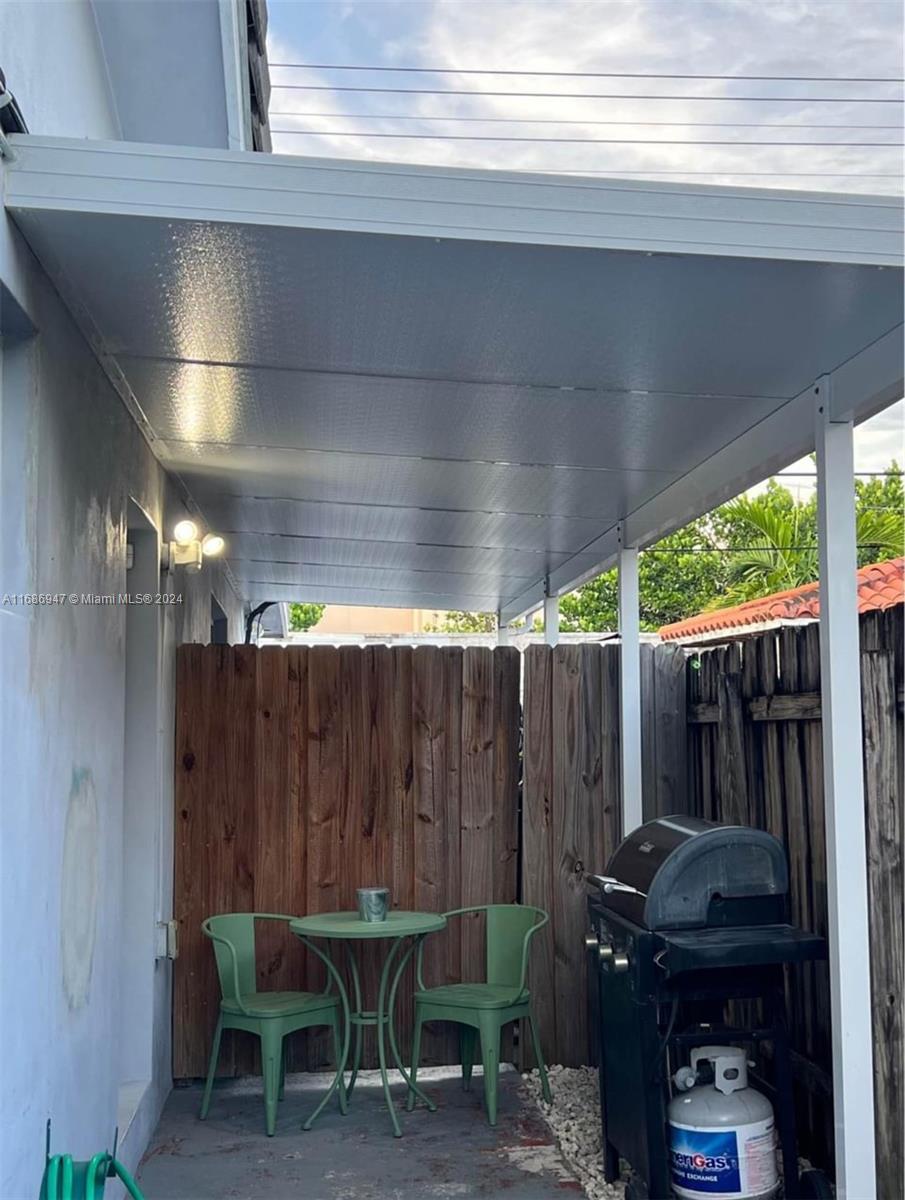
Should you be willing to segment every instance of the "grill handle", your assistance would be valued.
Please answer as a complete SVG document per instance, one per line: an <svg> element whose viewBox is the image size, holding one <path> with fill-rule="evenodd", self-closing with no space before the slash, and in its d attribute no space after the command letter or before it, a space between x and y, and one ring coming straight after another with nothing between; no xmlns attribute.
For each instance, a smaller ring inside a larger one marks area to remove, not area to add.
<svg viewBox="0 0 905 1200"><path fill-rule="evenodd" d="M620 881L614 877L598 875L587 875L586 879L597 886L601 890L607 894L611 894L615 892L637 895L647 899L647 894L631 886Z"/></svg>

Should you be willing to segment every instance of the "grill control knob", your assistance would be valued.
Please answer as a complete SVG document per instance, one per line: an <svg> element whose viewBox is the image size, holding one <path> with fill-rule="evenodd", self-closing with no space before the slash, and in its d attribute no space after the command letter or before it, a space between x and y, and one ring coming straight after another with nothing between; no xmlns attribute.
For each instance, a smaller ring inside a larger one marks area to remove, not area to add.
<svg viewBox="0 0 905 1200"><path fill-rule="evenodd" d="M598 937L592 933L585 936L585 946L587 951L592 952L596 950L599 944Z"/></svg>
<svg viewBox="0 0 905 1200"><path fill-rule="evenodd" d="M598 947L598 957L600 964L607 969L614 959L614 946L610 943L600 943Z"/></svg>
<svg viewBox="0 0 905 1200"><path fill-rule="evenodd" d="M612 962L612 969L614 973L624 973L628 971L629 967L629 955L624 952L620 952L613 955Z"/></svg>

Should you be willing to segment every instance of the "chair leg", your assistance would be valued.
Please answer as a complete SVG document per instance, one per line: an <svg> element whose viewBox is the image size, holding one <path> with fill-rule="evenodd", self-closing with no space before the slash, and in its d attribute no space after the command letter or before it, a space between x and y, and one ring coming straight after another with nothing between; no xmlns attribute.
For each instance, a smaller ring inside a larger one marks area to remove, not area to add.
<svg viewBox="0 0 905 1200"><path fill-rule="evenodd" d="M284 1101L285 1089L286 1063L287 1053L286 1039L284 1038L281 1050L280 1061L280 1070L278 1096L278 1101Z"/></svg>
<svg viewBox="0 0 905 1200"><path fill-rule="evenodd" d="M460 1025L459 1030L460 1059L462 1068L462 1091L470 1091L477 1036L477 1030L470 1026Z"/></svg>
<svg viewBox="0 0 905 1200"><path fill-rule="evenodd" d="M222 1030L222 1018L218 1017L212 1045L209 1067L200 1110L199 1119L204 1120L208 1114L211 1095L219 1054Z"/></svg>
<svg viewBox="0 0 905 1200"><path fill-rule="evenodd" d="M497 1122L497 1106L500 1038L500 1026L495 1014L490 1012L479 1014L482 1061L483 1065L485 1101L489 1125L495 1126Z"/></svg>
<svg viewBox="0 0 905 1200"><path fill-rule="evenodd" d="M423 1019L420 1011L416 1006L416 1013L412 1039L412 1058L410 1074L411 1083L416 1083L418 1066L420 1057L421 1039ZM416 1097L414 1090L410 1086L406 1098L406 1110L411 1112L414 1108Z"/></svg>
<svg viewBox="0 0 905 1200"><path fill-rule="evenodd" d="M275 1131L282 1053L282 1028L276 1020L263 1021L261 1027L261 1050L264 1085L265 1121L267 1136L273 1136Z"/></svg>
<svg viewBox="0 0 905 1200"><path fill-rule="evenodd" d="M342 1050L341 1019L338 1011L334 1011L331 1024L332 1031L333 1051L335 1063L338 1070ZM342 1075L337 1088L339 1109L342 1115L348 1115L348 1106L345 1079Z"/></svg>
<svg viewBox="0 0 905 1200"><path fill-rule="evenodd" d="M531 1036L534 1054L541 1083L543 1099L547 1104L552 1103L552 1097L547 1074L546 1067L541 1048L539 1036L533 1015L530 1011L527 1018Z"/></svg>

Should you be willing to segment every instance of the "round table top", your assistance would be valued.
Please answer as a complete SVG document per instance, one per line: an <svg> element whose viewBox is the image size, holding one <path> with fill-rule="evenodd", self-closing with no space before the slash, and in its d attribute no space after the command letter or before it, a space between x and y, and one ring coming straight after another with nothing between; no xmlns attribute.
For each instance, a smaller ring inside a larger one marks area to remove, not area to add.
<svg viewBox="0 0 905 1200"><path fill-rule="evenodd" d="M383 922L366 922L361 920L357 911L325 913L295 919L290 922L290 930L304 936L345 939L369 939L392 938L427 933L442 930L446 925L446 917L437 913L390 910Z"/></svg>

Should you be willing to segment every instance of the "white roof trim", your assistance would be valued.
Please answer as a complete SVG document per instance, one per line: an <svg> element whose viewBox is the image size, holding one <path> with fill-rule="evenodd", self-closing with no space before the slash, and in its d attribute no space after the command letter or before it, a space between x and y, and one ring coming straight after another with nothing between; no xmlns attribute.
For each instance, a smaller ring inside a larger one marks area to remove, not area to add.
<svg viewBox="0 0 905 1200"><path fill-rule="evenodd" d="M19 158L7 178L6 207L152 215L177 219L276 225L422 236L669 253L900 266L902 259L901 204L895 197L743 189L393 165L105 142L91 142L20 135L13 138Z"/></svg>
<svg viewBox="0 0 905 1200"><path fill-rule="evenodd" d="M665 488L658 496L625 517L625 544L644 548L814 450L814 412L815 392L819 379L813 385L764 419L687 475ZM903 370L903 328L901 324L830 374L833 415L838 420L863 421L905 395L905 374ZM549 594L565 594L616 564L618 552L617 530L615 526L580 552L600 556L592 567L576 572L569 559L548 576ZM501 610L500 620L506 624L533 610L543 598L542 582L525 591Z"/></svg>

